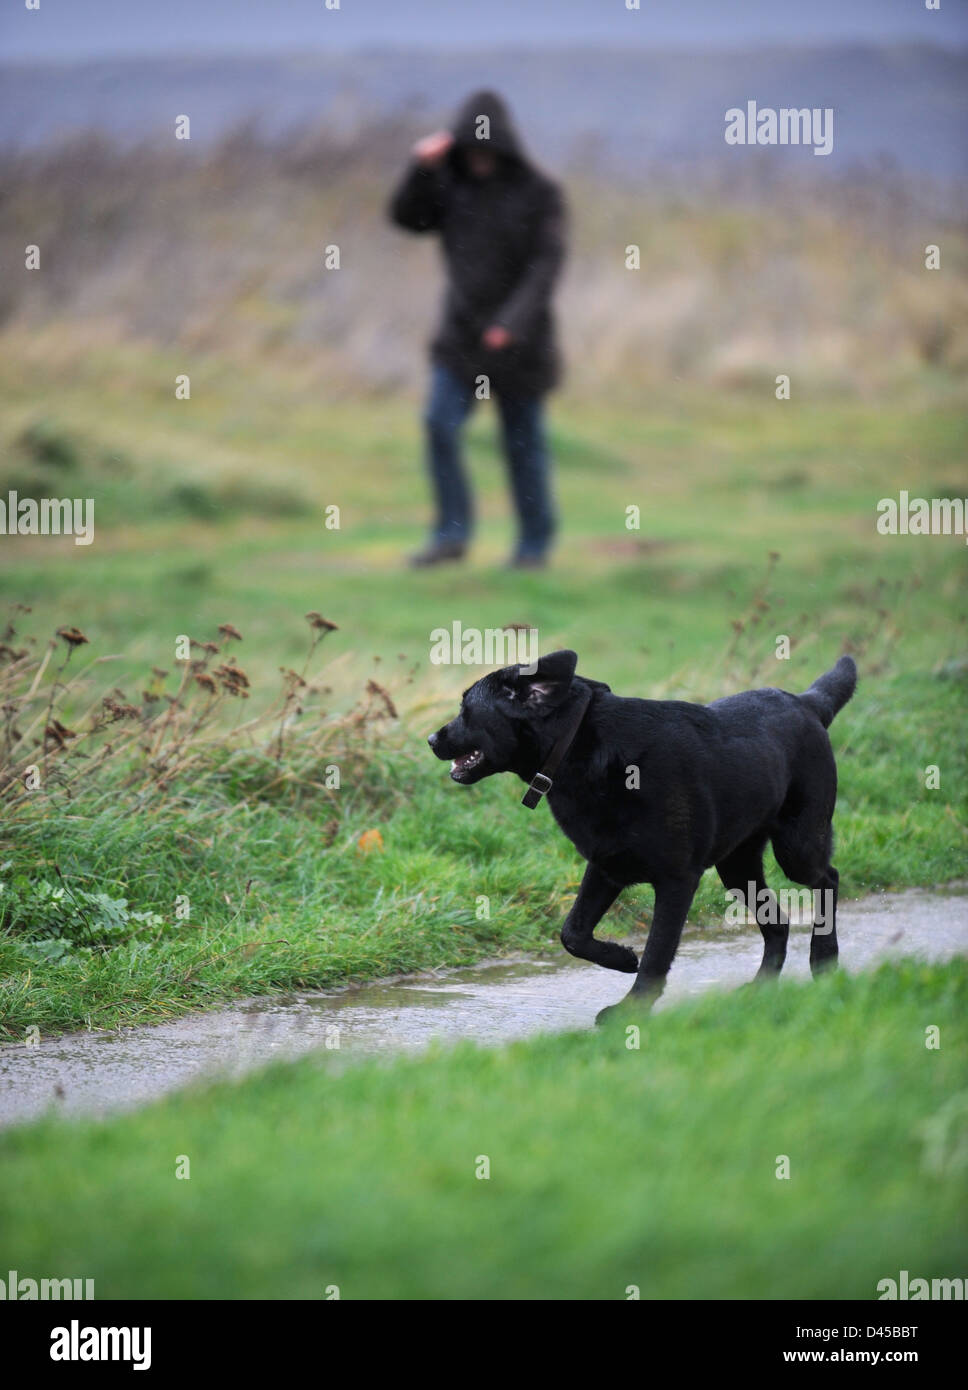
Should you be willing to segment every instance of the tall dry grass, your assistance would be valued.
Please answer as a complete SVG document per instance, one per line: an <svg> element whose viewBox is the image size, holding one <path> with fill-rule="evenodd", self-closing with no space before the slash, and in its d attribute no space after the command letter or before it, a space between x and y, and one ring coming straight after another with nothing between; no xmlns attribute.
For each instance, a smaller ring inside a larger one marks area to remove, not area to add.
<svg viewBox="0 0 968 1390"><path fill-rule="evenodd" d="M338 137L316 129L272 141L243 126L207 152L186 145L122 147L91 135L64 145L0 157L0 239L6 264L18 264L28 243L41 246L41 271L7 276L0 292L0 324L10 333L61 323L80 326L92 342L139 340L199 353L297 363L325 390L375 393L410 387L420 381L441 279L435 248L388 226L384 206L415 132L404 119ZM844 181L791 175L776 161L753 166L741 182L716 173L657 174L640 188L606 181L582 160L565 176L572 216L572 249L560 296L560 314L573 387L598 392L611 387L637 388L678 379L726 383L800 371L834 384L884 385L928 368L963 375L968 367L968 240L954 213L958 200L888 168L859 171ZM942 247L942 271L925 270L925 245ZM339 245L341 269L324 268L324 247ZM640 249L641 270L626 269L626 247Z"/></svg>
<svg viewBox="0 0 968 1390"><path fill-rule="evenodd" d="M208 640L189 639L189 654L171 670L152 668L132 694L111 683L110 654L83 661L89 638L75 626L64 626L42 644L20 630L31 610L16 604L0 637L0 796L9 830L19 815L54 810L69 815L71 804L107 796L119 811L180 798L197 798L207 778L232 787L236 795L297 805L307 799L330 798L329 772L335 766L343 777L368 765L374 739L398 716L393 696L373 678L345 713L329 711L324 702L333 692L323 675L310 675L319 645L335 625L315 611L305 615L310 634L302 669L280 668L280 688L272 698L256 700L257 712L232 719L229 707L236 703L241 711L250 696L250 680L230 650L244 639L234 624L224 622Z"/></svg>

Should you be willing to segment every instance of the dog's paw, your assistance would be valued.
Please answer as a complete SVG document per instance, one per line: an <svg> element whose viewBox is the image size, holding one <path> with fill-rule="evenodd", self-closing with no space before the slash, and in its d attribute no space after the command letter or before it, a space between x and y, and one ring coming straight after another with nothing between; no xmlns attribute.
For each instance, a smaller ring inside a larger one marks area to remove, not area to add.
<svg viewBox="0 0 968 1390"><path fill-rule="evenodd" d="M614 942L607 941L600 943L600 954L597 963L607 968L626 973L636 973L638 968L638 958L632 949Z"/></svg>
<svg viewBox="0 0 968 1390"><path fill-rule="evenodd" d="M598 1012L595 1020L596 1026L601 1027L607 1024L610 1019L614 1019L620 1012L625 1012L620 1004L610 1006L607 1006Z"/></svg>
<svg viewBox="0 0 968 1390"><path fill-rule="evenodd" d="M655 993L640 992L632 991L618 1003L601 1009L596 1017L596 1026L602 1026L614 1021L623 1021L630 1023L642 1021L647 1015L657 996Z"/></svg>
<svg viewBox="0 0 968 1390"><path fill-rule="evenodd" d="M762 965L753 978L744 984L737 987L738 990L758 990L769 984L778 982L780 978L780 971L775 968L763 968Z"/></svg>

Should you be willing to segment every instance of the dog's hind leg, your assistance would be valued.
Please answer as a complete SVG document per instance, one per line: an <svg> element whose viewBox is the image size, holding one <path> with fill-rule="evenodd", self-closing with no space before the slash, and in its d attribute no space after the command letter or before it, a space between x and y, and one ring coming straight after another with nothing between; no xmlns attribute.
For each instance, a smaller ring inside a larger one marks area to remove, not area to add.
<svg viewBox="0 0 968 1390"><path fill-rule="evenodd" d="M598 941L593 934L596 926L621 892L623 886L609 878L593 864L589 863L587 867L576 899L561 930L561 941L567 951L578 958L585 959L605 967L628 973L635 972L638 964L636 955L631 949L611 941Z"/></svg>
<svg viewBox="0 0 968 1390"><path fill-rule="evenodd" d="M814 977L837 964L839 949L836 931L836 909L839 885L839 873L832 865L828 865L823 881L814 889L815 906L810 951L810 967Z"/></svg>
<svg viewBox="0 0 968 1390"><path fill-rule="evenodd" d="M774 833L772 839L775 856L782 870L790 879L811 889L815 898L810 953L810 967L814 977L837 964L839 952L836 928L836 912L839 878L837 871L830 863L832 848L832 832L829 822L819 827L805 823L805 818L783 826Z"/></svg>
<svg viewBox="0 0 968 1390"><path fill-rule="evenodd" d="M780 907L776 896L765 881L762 858L764 840L757 838L741 845L716 865L716 869L725 889L741 892L748 910L754 913L764 941L763 957L756 979L768 978L779 974L785 960L789 930L789 919ZM750 885L753 885L753 902L749 901Z"/></svg>

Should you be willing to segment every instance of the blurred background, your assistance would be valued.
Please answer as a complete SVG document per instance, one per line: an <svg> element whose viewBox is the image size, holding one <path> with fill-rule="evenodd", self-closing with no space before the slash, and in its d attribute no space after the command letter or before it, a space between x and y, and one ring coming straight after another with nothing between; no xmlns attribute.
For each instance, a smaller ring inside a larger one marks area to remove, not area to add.
<svg viewBox="0 0 968 1390"><path fill-rule="evenodd" d="M209 621L240 600L277 635L281 604L302 604L320 573L357 578L342 597L376 644L421 643L455 591L428 578L400 604L382 582L424 530L427 513L419 409L442 282L436 246L388 225L385 205L416 137L443 124L470 89L492 85L507 97L533 158L564 183L572 212L571 251L557 303L568 373L551 411L566 558L621 577L626 589L671 600L697 581L746 596L768 548L784 549L784 559L866 566L875 501L896 486L965 496L961 400L968 363L968 140L968 11L952 2L933 12L905 0L688 2L632 10L618 0L495 0L481 8L435 0L411 4L175 0L161 8L108 0L45 0L40 10L4 8L0 79L0 342L7 411L0 432L0 484L40 496L71 478L71 493L97 496L98 543L88 553L18 537L0 556L0 584L15 558L35 600L53 605L82 566L88 604L106 633L144 649L158 598L133 611L132 590L171 595ZM833 153L725 145L724 113L746 104L834 109ZM493 561L508 549L507 499L489 412L477 412L469 452L483 503L479 556ZM496 593L502 621L533 616L508 609L499 575L456 580L478 611ZM323 507L341 506L341 531L322 532ZM776 374L792 376L792 401L776 403ZM41 271L22 270L26 244L41 247ZM642 534L624 529L628 504L642 508ZM191 376L191 401L175 400L175 377ZM567 578L533 590L538 610ZM942 269L925 269L927 245L941 246ZM325 247L340 246L340 270L325 269ZM190 141L174 138L177 117L190 117ZM605 647L610 634L596 621L587 640ZM627 246L640 248L641 270L626 269Z"/></svg>
<svg viewBox="0 0 968 1390"><path fill-rule="evenodd" d="M445 122L466 92L487 84L507 95L534 157L567 183L574 217L573 251L560 302L573 392L595 393L683 379L728 385L783 369L839 386L885 385L934 366L962 372L968 363L963 221L968 160L967 8L952 3L933 13L900 0L800 5L754 0L727 8L708 0L640 11L585 0L490 3L481 9L433 0L402 7L386 0L328 10L317 0L237 6L222 0L178 0L160 10L103 0L46 0L40 11L5 9L0 114L3 256L16 262L25 235L44 247L42 275L5 274L0 311L7 332L56 327L102 345L127 341L297 365L323 390L369 393L412 387L424 378L423 352L438 287L436 258L386 225L384 203L414 137ZM833 107L834 153L817 158L809 148L731 148L724 143L724 112L752 98L762 106ZM924 274L924 244L945 239L946 275ZM324 273L321 250L335 241L342 249L341 273ZM624 247L641 246L642 272L625 270ZM191 141L174 140L175 117L190 115Z"/></svg>

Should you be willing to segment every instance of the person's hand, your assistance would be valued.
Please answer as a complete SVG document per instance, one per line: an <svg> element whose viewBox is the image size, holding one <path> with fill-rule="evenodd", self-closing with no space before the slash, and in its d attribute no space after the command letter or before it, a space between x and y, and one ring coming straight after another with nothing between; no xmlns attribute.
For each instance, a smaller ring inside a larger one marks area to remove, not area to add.
<svg viewBox="0 0 968 1390"><path fill-rule="evenodd" d="M413 147L413 157L422 164L432 166L440 162L455 142L451 133L441 130L422 138Z"/></svg>
<svg viewBox="0 0 968 1390"><path fill-rule="evenodd" d="M501 350L507 347L511 341L511 334L505 327L498 325L493 325L486 329L482 337L483 345L492 350Z"/></svg>

